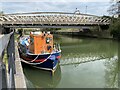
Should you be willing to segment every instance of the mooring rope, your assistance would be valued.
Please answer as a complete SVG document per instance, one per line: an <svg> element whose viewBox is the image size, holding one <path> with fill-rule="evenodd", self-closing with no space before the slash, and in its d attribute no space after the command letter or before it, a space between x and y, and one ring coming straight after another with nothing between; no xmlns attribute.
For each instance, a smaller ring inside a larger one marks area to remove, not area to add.
<svg viewBox="0 0 120 90"><path fill-rule="evenodd" d="M41 54L37 55L35 59L29 62L34 62L39 56ZM44 60L44 62L51 57L52 53ZM42 62L43 62L43 61L42 60Z"/></svg>
<svg viewBox="0 0 120 90"><path fill-rule="evenodd" d="M26 61L22 59L22 61L28 64L35 64L33 65L41 64L46 61L48 61L46 60L50 58L52 54L50 54L44 61L37 63L33 63Z"/></svg>

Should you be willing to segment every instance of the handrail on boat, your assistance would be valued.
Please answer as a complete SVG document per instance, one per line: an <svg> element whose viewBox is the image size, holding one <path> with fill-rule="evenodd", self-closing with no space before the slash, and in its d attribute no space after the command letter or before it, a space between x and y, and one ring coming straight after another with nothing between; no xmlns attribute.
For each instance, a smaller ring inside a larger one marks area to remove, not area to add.
<svg viewBox="0 0 120 90"><path fill-rule="evenodd" d="M57 51L61 51L60 44L56 44L58 43L54 44L55 46L54 45L55 51L57 48Z"/></svg>

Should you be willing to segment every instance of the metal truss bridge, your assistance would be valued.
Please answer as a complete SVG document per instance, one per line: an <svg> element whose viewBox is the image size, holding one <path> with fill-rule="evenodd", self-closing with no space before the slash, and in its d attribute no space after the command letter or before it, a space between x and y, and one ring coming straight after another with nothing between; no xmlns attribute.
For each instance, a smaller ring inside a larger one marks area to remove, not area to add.
<svg viewBox="0 0 120 90"><path fill-rule="evenodd" d="M35 28L39 27L38 28L42 27L49 28L54 28L71 27L88 26L100 26L109 25L111 21L109 18L102 17L98 16L85 14L77 13L73 13L57 12L35 12L31 13L23 13L9 14L5 14L0 16L0 24L5 27L12 28L10 27L15 28Z"/></svg>

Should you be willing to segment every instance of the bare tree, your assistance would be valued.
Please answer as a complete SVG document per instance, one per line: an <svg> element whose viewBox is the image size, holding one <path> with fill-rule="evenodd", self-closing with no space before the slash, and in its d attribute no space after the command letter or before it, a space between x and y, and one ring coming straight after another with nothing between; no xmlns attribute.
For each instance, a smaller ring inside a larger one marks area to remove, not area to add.
<svg viewBox="0 0 120 90"><path fill-rule="evenodd" d="M118 15L119 18L120 16L120 0L111 0L112 5L110 7L108 10L109 14L114 15Z"/></svg>

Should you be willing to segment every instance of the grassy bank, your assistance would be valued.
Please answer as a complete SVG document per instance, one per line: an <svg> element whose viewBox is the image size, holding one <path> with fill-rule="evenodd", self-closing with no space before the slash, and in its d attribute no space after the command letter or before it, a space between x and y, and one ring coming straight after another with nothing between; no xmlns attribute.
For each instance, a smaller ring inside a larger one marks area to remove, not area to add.
<svg viewBox="0 0 120 90"><path fill-rule="evenodd" d="M96 29L97 30L93 30L87 29L89 30L85 29L87 30L77 29L60 29L62 30L58 30L55 32L53 33L66 35L79 36L86 37L90 37L94 38L92 37L97 38L102 38L111 39L114 38L110 35L110 31L108 30L101 31L103 30L100 31Z"/></svg>

